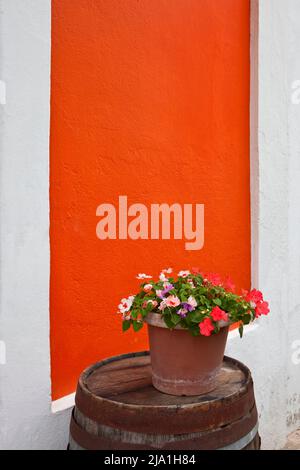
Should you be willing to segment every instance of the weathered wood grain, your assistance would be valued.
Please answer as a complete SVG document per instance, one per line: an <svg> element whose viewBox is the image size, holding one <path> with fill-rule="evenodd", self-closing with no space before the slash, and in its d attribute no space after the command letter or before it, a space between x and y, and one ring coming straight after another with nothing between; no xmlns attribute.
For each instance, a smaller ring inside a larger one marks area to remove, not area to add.
<svg viewBox="0 0 300 470"><path fill-rule="evenodd" d="M160 392L153 387L151 381L151 365L148 351L110 358L90 367L83 372L79 380L76 396L76 404L71 424L70 449L75 441L78 447L96 449L207 449L215 449L228 446L252 432L257 423L257 414L250 371L241 363L233 359L224 357L223 365L219 375L217 388L207 396L183 397L168 395Z"/></svg>

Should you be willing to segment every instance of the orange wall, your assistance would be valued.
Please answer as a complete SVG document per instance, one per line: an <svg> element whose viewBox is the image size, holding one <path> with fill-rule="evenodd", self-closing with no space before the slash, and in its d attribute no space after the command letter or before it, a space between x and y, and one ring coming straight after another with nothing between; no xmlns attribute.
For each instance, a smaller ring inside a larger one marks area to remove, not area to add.
<svg viewBox="0 0 300 470"><path fill-rule="evenodd" d="M172 265L175 269L199 266L204 270L231 274L237 285L247 287L250 282L249 148L249 1L243 0L52 0L51 187L51 346L53 398L58 398L73 391L79 374L86 365L107 356L147 348L146 332L122 334L119 318L115 314L119 298L135 291L138 283L134 276L139 272L158 273L160 269ZM96 206L105 202L117 203L119 195L128 195L129 203L205 203L205 245L201 251L186 251L183 241L161 240L100 240L96 238Z"/></svg>

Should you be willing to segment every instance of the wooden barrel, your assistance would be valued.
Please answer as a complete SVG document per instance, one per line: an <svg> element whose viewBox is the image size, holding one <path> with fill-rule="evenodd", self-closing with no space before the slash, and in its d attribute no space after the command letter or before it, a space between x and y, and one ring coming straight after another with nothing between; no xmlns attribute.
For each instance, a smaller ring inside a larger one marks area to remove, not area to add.
<svg viewBox="0 0 300 470"><path fill-rule="evenodd" d="M223 365L220 373L217 388L206 396L179 397L161 393L152 386L150 357L148 352L140 352L113 357L102 361L86 369L80 377L77 390L70 428L70 450L128 450L132 449L155 450L198 450L221 449L236 450L260 448L260 439L258 433L258 421L251 375L249 369L235 359L224 357Z"/></svg>

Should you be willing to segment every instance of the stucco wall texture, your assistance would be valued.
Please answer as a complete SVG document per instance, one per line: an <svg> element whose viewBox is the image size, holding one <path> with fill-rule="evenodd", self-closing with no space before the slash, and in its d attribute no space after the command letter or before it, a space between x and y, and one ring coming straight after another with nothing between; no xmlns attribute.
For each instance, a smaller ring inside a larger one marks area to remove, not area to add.
<svg viewBox="0 0 300 470"><path fill-rule="evenodd" d="M0 78L6 85L6 103L0 105L0 142L1 152L0 217L1 243L0 340L6 344L6 364L0 363L0 449L67 449L70 409L55 413L51 413L49 325L49 187L49 117L51 0L0 0ZM230 334L226 352L247 364L253 373L263 449L277 449L283 447L288 433L300 426L300 366L299 362L300 300L299 286L300 270L300 221L299 216L300 136L299 129L300 105L291 101L292 84L300 78L299 46L300 36L300 2L296 0L263 0L251 0L252 43L251 64L252 75L251 104L252 128L251 163L252 246L252 284L261 288L271 304L271 314L260 323L246 329L244 339L240 340L236 331ZM56 321L74 301L63 299L61 310L56 311ZM102 356L101 343L105 334L99 334L98 350L94 347L94 354ZM86 114L81 110L87 105L81 100L78 104L78 119ZM100 308L97 318L102 314L107 322L108 310ZM112 341L120 341L119 328L115 329ZM65 338L69 341L68 334L73 325L66 322ZM64 57L62 50L60 62L62 78ZM65 143L66 150L58 155L62 159L69 152ZM202 261L205 249L196 256ZM62 99L68 91L67 87L61 93ZM99 265L99 257L95 250L94 255ZM65 287L60 279L62 295ZM128 278L124 265L124 280ZM61 354L62 368L66 366ZM84 350L78 354L84 357Z"/></svg>
<svg viewBox="0 0 300 470"><path fill-rule="evenodd" d="M204 270L230 274L239 287L250 287L249 100L249 1L217 0L83 1L61 0L52 0L51 140L50 153L50 187L51 285L50 294L52 397L56 399L74 391L79 372L88 364L110 355L147 348L146 334L121 334L121 324L115 314L120 298L135 291L138 285L135 273L144 272L157 275L161 268L171 266L177 269L199 266ZM96 207L102 203L113 203L117 208L119 195L127 195L129 204L139 202L149 207L151 203L205 203L205 244L201 251L186 251L182 240L99 240L96 236Z"/></svg>
<svg viewBox="0 0 300 470"><path fill-rule="evenodd" d="M121 323L115 314L119 299L137 289L136 273L143 272L158 274L161 268L172 266L176 269L195 266L225 274L230 273L237 285L248 287L250 280L249 150L249 2L184 0L147 2L125 1L78 1L75 9L72 0L53 0L52 5L51 161L51 342L53 399L73 392L79 372L89 363L113 354L147 348L145 332L121 334ZM148 206L152 203L205 203L205 243L202 251L186 251L182 240L100 240L96 238L96 207L107 201L118 206L118 195L127 195L129 203L139 202Z"/></svg>

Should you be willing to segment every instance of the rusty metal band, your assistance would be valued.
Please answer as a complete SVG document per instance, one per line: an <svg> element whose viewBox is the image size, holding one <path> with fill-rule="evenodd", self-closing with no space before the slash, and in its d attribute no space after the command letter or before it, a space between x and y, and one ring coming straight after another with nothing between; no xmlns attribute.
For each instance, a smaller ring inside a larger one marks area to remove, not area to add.
<svg viewBox="0 0 300 470"><path fill-rule="evenodd" d="M257 423L251 431L246 435L237 441L231 444L221 448L216 449L218 450L241 450L245 448L248 444L253 441L258 432L258 421Z"/></svg>
<svg viewBox="0 0 300 470"><path fill-rule="evenodd" d="M239 450L248 449L251 444L251 450L259 450L260 448L260 440L259 436L257 432L255 434L255 429L259 428L258 427L257 425L249 434L244 437L239 441L223 448L215 449L218 450ZM72 438L71 434L69 438L69 443L68 450L87 450L83 448Z"/></svg>
<svg viewBox="0 0 300 470"><path fill-rule="evenodd" d="M140 449L149 450L153 449L168 450L212 450L226 448L229 450L230 446L241 445L245 442L246 446L250 441L250 437L254 437L257 432L257 412L255 404L250 413L237 421L227 426L207 432L193 433L176 435L172 434L168 435L160 435L146 434L138 432L130 432L98 424L82 415L78 410L73 411L70 428L71 439L84 449L91 450L117 450ZM83 421L85 426L94 431L96 430L98 434L92 434L81 427L77 420Z"/></svg>

